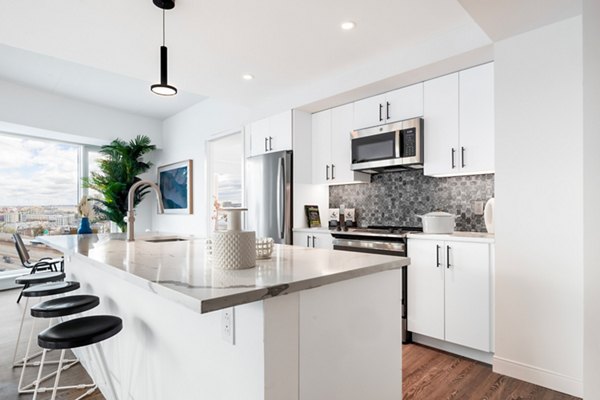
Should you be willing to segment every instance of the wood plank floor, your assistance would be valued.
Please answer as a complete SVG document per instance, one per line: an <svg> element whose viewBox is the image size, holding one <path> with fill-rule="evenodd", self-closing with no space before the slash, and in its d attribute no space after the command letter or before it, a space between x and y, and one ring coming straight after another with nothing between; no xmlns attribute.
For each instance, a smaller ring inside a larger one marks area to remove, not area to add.
<svg viewBox="0 0 600 400"><path fill-rule="evenodd" d="M443 400L447 399L466 400L522 400L576 400L573 397L504 376L493 373L490 366L471 360L415 344L403 346L403 400ZM11 290L0 292L0 400L29 400L33 396L28 394L19 396L17 390L20 368L10 368L20 318L24 305L24 300L18 306L15 301L19 291ZM63 384L89 383L90 379L84 369L78 363L60 378ZM83 390L60 391L57 399L64 400L73 399L82 394ZM31 319L29 317L24 327L21 355L23 354L29 332ZM37 368L27 368L26 381L33 381L37 372ZM104 400L103 396L97 391L86 400ZM42 393L37 399L45 400L50 398L50 393ZM59 354L53 354L50 359L56 359ZM46 385L51 386L53 380L49 380ZM163 399L167 400L192 400L190 399ZM50 367L45 373L52 372ZM366 400L378 400L374 397Z"/></svg>
<svg viewBox="0 0 600 400"><path fill-rule="evenodd" d="M492 372L491 366L465 358L416 344L403 345L403 400L410 400L518 400L576 400L577 398Z"/></svg>

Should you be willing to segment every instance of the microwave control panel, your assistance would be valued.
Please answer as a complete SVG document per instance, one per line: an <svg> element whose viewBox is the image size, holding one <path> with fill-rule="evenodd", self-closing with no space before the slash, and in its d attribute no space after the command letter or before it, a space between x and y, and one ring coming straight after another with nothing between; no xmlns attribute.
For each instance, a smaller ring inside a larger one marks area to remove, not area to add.
<svg viewBox="0 0 600 400"><path fill-rule="evenodd" d="M401 131L402 142L401 151L401 157L403 158L408 157L412 157L416 156L416 150L417 143L416 132L417 132L416 128L406 129Z"/></svg>

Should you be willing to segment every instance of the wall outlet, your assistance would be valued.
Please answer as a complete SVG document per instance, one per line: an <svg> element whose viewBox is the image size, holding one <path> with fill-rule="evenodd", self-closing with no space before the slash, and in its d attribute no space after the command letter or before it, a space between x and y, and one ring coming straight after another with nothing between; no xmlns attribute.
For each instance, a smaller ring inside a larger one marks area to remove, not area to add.
<svg viewBox="0 0 600 400"><path fill-rule="evenodd" d="M235 345L235 317L234 308L233 307L221 310L221 332L223 340L224 340L232 345Z"/></svg>
<svg viewBox="0 0 600 400"><path fill-rule="evenodd" d="M472 209L474 214L477 215L483 215L484 213L484 201L473 201L472 204Z"/></svg>

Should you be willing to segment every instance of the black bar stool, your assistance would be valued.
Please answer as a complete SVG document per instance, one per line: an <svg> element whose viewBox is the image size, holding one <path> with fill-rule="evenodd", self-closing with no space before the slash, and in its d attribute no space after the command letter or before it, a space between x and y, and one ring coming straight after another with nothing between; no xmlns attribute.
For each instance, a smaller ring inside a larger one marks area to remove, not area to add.
<svg viewBox="0 0 600 400"><path fill-rule="evenodd" d="M78 282L64 281L59 281L55 282L49 282L37 285L31 286L23 290L22 294L27 300L26 306L29 302L29 298L50 296L70 292L79 289L80 285ZM32 358L39 356L41 352L35 354L30 356L29 353L33 339L33 334L35 327L36 319L33 319L30 335L24 360L22 363L15 363L16 359L21 335L23 322L25 315L26 307L25 309L22 318L21 324L13 357L13 367L23 367Z"/></svg>
<svg viewBox="0 0 600 400"><path fill-rule="evenodd" d="M45 301L36 305L31 308L31 315L35 318L43 318L47 319L63 317L81 313L92 309L99 305L99 297L91 295L73 295L53 299ZM38 383L35 381L23 387L22 385L27 364L27 356L26 356L20 378L18 388L19 394L28 393L33 393L34 389L29 389ZM87 387L93 387L95 384L83 384L71 386L59 387L58 390L67 389L83 389ZM77 363L79 360L64 360L69 363L61 369L66 370ZM53 376L58 372L58 370L41 378L42 382ZM52 390L52 388L39 388L38 391ZM40 369L44 369L44 363L40 362Z"/></svg>
<svg viewBox="0 0 600 400"><path fill-rule="evenodd" d="M23 294L23 290L27 289L29 286L44 283L64 280L65 276L65 273L61 271L50 271L44 272L33 273L15 278L15 283L19 285L24 285L24 286L17 300L18 304Z"/></svg>
<svg viewBox="0 0 600 400"><path fill-rule="evenodd" d="M86 346L93 345L97 352L106 384L110 387L114 399L117 400L118 398L109 373L103 351L99 343L115 335L122 330L122 321L120 317L105 315L97 315L83 317L74 319L60 323L45 330L38 335L38 345L44 349L42 355L42 364L44 361L48 350L55 349L62 349L54 385L51 400L55 400L63 362L65 351L69 349ZM38 390L42 372L41 367L38 372L38 377L34 391L33 400L37 399ZM79 399L93 392L97 388L95 387L84 394Z"/></svg>

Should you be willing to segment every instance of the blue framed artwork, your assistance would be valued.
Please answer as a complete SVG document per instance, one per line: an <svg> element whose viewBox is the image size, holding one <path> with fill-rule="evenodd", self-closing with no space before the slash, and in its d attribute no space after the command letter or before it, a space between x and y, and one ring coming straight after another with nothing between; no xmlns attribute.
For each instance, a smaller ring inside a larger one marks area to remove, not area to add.
<svg viewBox="0 0 600 400"><path fill-rule="evenodd" d="M178 214L193 214L193 197L192 174L192 159L158 167L158 184L161 192L165 213Z"/></svg>

